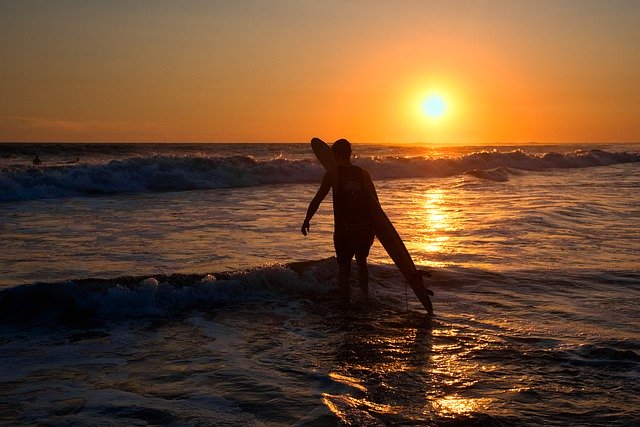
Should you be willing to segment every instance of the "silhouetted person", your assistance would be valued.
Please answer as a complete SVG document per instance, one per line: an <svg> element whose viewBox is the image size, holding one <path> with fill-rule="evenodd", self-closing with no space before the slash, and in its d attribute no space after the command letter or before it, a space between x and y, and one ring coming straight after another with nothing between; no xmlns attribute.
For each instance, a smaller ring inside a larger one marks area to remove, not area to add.
<svg viewBox="0 0 640 427"><path fill-rule="evenodd" d="M310 227L310 221L329 191L333 189L334 229L334 243L339 271L338 287L341 302L345 305L349 302L349 279L352 259L355 255L358 271L359 284L362 291L368 295L368 272L366 259L374 239L374 230L370 219L369 208L371 201L371 194L377 199L377 195L369 173L365 170L351 163L351 144L345 139L340 139L333 144L332 151L337 167L326 172L319 189L310 204L301 231L305 237Z"/></svg>
<svg viewBox="0 0 640 427"><path fill-rule="evenodd" d="M36 155L32 162L34 166L35 165L41 165L42 163L42 162L37 154Z"/></svg>

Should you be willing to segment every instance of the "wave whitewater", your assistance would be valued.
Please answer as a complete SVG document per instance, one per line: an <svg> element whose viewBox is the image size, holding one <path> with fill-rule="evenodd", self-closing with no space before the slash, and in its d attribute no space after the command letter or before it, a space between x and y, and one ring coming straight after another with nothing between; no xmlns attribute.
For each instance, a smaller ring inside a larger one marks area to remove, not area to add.
<svg viewBox="0 0 640 427"><path fill-rule="evenodd" d="M280 158L259 161L250 156L235 156L225 157L162 156L134 157L123 160L115 160L102 164L78 164L41 167L9 166L0 170L0 201L9 201L146 192L161 192L243 187L281 183L296 183L316 181L322 176L323 170L319 163L310 159L291 160ZM438 178L468 174L477 178L494 181L505 181L518 170L531 171L559 168L579 168L627 163L640 162L640 153L612 152L600 150L578 151L570 154L550 153L539 156L517 150L509 152L479 152L457 157L444 157L440 158L391 156L357 158L356 163L368 169L375 179L422 178Z"/></svg>
<svg viewBox="0 0 640 427"><path fill-rule="evenodd" d="M334 300L337 277L335 256L324 259L294 262L284 264L276 263L246 270L216 273L170 274L74 279L51 283L37 282L0 290L0 327L7 325L37 326L51 324L63 324L76 326L115 320L168 317L200 311L208 312L227 307L238 307L248 304L282 304L288 301L303 301L312 302L311 306L322 305ZM406 297L400 291L405 288L402 276L394 266L371 264L372 281L376 288L373 300L379 299L386 304L404 306ZM458 273L439 272L432 284L448 285L459 282L455 277Z"/></svg>
<svg viewBox="0 0 640 427"><path fill-rule="evenodd" d="M165 274L146 276L128 276L109 279L90 278L53 283L37 283L21 285L0 291L0 324L31 324L36 325L57 322L77 324L92 320L155 317L164 316L201 309L208 310L226 306L272 299L282 299L284 295L303 296L307 298L321 297L329 288L318 284L329 282L334 275L334 259L293 263L286 266L278 264L245 271L205 274Z"/></svg>

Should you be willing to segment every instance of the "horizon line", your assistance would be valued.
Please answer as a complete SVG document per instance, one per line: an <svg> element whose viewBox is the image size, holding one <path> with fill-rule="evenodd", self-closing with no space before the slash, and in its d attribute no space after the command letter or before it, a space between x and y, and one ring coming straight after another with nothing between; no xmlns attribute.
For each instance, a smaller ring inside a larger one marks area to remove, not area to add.
<svg viewBox="0 0 640 427"><path fill-rule="evenodd" d="M56 140L30 141L0 140L0 144L307 144L307 141L151 141L153 140L145 141L126 140L116 141L66 141ZM349 141L353 144L360 145L426 145L449 146L483 146L500 145L504 146L517 145L560 145L583 144L640 144L640 140L632 141L558 141L552 142L530 141L523 142L505 141L496 141L488 143L477 142L471 143L426 142L419 141L409 142L379 142Z"/></svg>

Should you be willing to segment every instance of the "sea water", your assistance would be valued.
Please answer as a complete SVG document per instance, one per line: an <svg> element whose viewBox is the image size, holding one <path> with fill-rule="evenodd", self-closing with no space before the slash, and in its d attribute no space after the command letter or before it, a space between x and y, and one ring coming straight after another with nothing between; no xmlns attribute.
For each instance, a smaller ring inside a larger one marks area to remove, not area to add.
<svg viewBox="0 0 640 427"><path fill-rule="evenodd" d="M371 171L381 202L419 267L432 273L426 284L433 290L434 318L430 319L377 241L371 250L371 294L367 299L353 286L351 310L338 310L330 196L312 220L310 234L304 238L299 228L324 171L306 144L0 144L0 424L52 423L63 424L374 425L404 424L451 425L634 425L640 420L640 144L445 147L418 145L354 145L355 163ZM39 167L30 164L36 153L44 161Z"/></svg>

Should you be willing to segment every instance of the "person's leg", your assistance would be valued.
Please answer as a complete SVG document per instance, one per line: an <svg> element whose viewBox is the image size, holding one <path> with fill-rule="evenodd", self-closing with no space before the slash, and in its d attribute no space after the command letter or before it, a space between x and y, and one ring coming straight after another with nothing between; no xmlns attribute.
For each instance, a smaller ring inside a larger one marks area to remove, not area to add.
<svg viewBox="0 0 640 427"><path fill-rule="evenodd" d="M367 260L366 255L360 254L356 254L356 260L358 275L358 279L360 288L367 296L369 289L369 276L367 264Z"/></svg>
<svg viewBox="0 0 640 427"><path fill-rule="evenodd" d="M355 252L352 241L348 237L343 234L334 233L334 244L336 252L336 256L338 267L338 292L340 303L343 307L347 308L350 298L350 290L349 281L351 270L351 261Z"/></svg>
<svg viewBox="0 0 640 427"><path fill-rule="evenodd" d="M339 296L341 305L346 307L348 305L350 297L350 290L349 281L351 269L351 262L350 260L347 262L338 262L338 284Z"/></svg>
<svg viewBox="0 0 640 427"><path fill-rule="evenodd" d="M355 252L356 264L357 264L359 285L361 290L367 295L369 290L369 276L367 262L367 258L374 239L373 231L368 231L359 237L359 242Z"/></svg>

